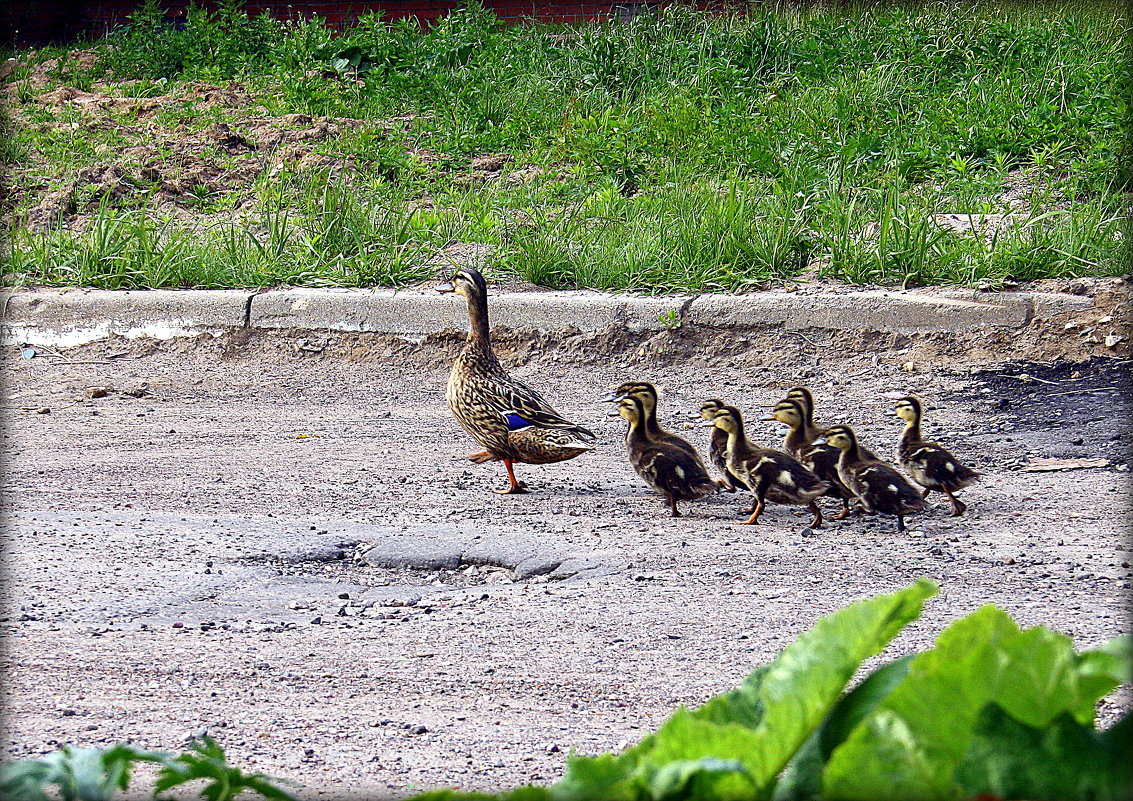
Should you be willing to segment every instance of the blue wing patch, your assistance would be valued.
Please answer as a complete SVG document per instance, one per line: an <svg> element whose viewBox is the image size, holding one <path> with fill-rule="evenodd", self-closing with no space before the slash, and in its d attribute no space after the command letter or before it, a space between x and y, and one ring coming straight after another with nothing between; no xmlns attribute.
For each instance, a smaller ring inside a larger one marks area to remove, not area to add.
<svg viewBox="0 0 1133 801"><path fill-rule="evenodd" d="M516 430L522 428L529 427L533 424L513 412L509 412L505 416L506 423L509 431Z"/></svg>

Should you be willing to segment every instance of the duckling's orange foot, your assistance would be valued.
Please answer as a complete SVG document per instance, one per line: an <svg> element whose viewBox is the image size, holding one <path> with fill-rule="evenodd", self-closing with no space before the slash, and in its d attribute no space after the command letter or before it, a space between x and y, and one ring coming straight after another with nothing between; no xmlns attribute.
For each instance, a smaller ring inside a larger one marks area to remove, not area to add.
<svg viewBox="0 0 1133 801"><path fill-rule="evenodd" d="M733 493L736 491L736 487L729 482L722 479L718 479L716 483L722 490Z"/></svg>
<svg viewBox="0 0 1133 801"><path fill-rule="evenodd" d="M470 454L467 458L474 463L481 464L490 461L496 460L496 457L487 451L482 451L476 453Z"/></svg>

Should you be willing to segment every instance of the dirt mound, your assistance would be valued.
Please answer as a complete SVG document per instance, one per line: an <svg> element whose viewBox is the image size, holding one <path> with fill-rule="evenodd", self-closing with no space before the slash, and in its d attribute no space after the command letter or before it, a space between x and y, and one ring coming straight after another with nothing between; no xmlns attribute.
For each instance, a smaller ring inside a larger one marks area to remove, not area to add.
<svg viewBox="0 0 1133 801"><path fill-rule="evenodd" d="M263 177L275 179L286 173L325 172L333 179L353 180L366 165L326 144L362 127L372 133L408 128L418 117L412 114L374 121L296 113L269 115L263 91L235 81L218 86L200 81L174 84L160 95L153 81L94 82L80 86L58 83L79 70L89 70L98 60L93 51L74 50L62 59L50 59L30 67L24 78L0 86L8 102L13 126L35 129L34 145L23 160L10 168L10 190L0 201L14 221L38 233L58 224L75 231L85 230L99 207L144 207L187 222L222 218L239 219L256 198L256 182ZM421 147L410 147L404 157L440 172L451 172L457 186L478 186L497 181L523 185L545 175L542 167L512 163L511 154L491 153L475 156L465 169L451 163L451 157ZM373 166L385 180L397 180L397 168ZM76 151L64 156L56 149ZM10 71L21 69L13 60Z"/></svg>
<svg viewBox="0 0 1133 801"><path fill-rule="evenodd" d="M183 117L178 125L168 126L155 119L174 106L193 102L194 97L204 103L242 102L245 98L240 92L192 88L187 94L165 98L132 98L84 91L62 86L37 98L42 107L72 107L80 112L80 122L47 123L112 132L127 142L108 159L80 170L61 185L46 192L26 213L26 224L33 230L42 230L60 220L74 228L84 228L82 215L102 205L134 205L144 196L154 210L197 209L210 204L238 207L253 194L255 180L262 174L325 168L337 173L351 168L350 162L314 152L317 144L338 137L343 130L360 125L358 120L292 114L279 117L245 117L238 122L217 122L203 129ZM121 121L124 115L134 117L139 124L131 127Z"/></svg>

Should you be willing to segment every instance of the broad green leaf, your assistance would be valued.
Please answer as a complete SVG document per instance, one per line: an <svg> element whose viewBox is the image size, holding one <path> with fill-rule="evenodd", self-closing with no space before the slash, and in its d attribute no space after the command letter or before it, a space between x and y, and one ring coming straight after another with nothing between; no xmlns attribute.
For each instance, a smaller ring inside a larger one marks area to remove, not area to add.
<svg viewBox="0 0 1133 801"><path fill-rule="evenodd" d="M438 789L417 794L412 797L413 801L498 801L503 796L471 792L465 792L449 789Z"/></svg>
<svg viewBox="0 0 1133 801"><path fill-rule="evenodd" d="M913 655L906 655L884 665L873 671L856 687L839 701L818 730L810 736L791 761L776 784L774 797L775 801L801 801L820 798L822 772L832 752L849 734L906 676Z"/></svg>
<svg viewBox="0 0 1133 801"><path fill-rule="evenodd" d="M1032 726L1045 727L1077 698L1077 683L1074 668L1076 658L1070 638L1045 628L1036 627L1022 632L1003 643L1003 658L1007 660L1005 674L1006 681L991 695L1013 718ZM1092 701L1090 715L1086 722L1093 722Z"/></svg>
<svg viewBox="0 0 1133 801"><path fill-rule="evenodd" d="M936 592L936 584L923 578L905 590L858 602L819 620L815 626L785 648L765 670L757 672L758 680L713 699L692 713L697 719L717 725L735 719L735 726L755 721L746 740L752 742L743 759L757 785L766 789L830 710L863 660L880 652L903 627L919 616L924 600ZM664 729L657 734L657 749L664 736Z"/></svg>
<svg viewBox="0 0 1133 801"><path fill-rule="evenodd" d="M1079 698L1079 709L1075 711L1075 718L1081 723L1091 723L1094 719L1096 702L1120 684L1133 681L1133 637L1126 635L1108 640L1100 649L1082 652L1078 657L1076 669Z"/></svg>
<svg viewBox="0 0 1133 801"><path fill-rule="evenodd" d="M1095 732L1092 726L1081 724L1068 714L1061 714L1049 727L1037 728L1020 722L997 704L991 703L981 711L966 755L956 771L956 778L965 798L983 794L1005 799L1042 799L1046 801L1127 801L1132 786L1133 745L1122 725L1116 735Z"/></svg>
<svg viewBox="0 0 1133 801"><path fill-rule="evenodd" d="M682 708L668 720L657 733L654 745L643 761L643 769L647 770L675 762L696 761L712 758L738 761L759 788L766 782L759 775L767 772L764 743L768 738L762 737L753 730L734 723L721 725L698 717L696 713Z"/></svg>
<svg viewBox="0 0 1133 801"><path fill-rule="evenodd" d="M846 684L863 660L880 652L899 630L919 615L924 601L937 591L935 583L924 578L904 590L855 603L825 617L786 648L768 665L755 669L740 686L709 701L694 711L679 709L656 734L616 757L571 760L564 780L552 788L556 801L605 801L640 797L634 785L671 761L698 761L706 758L733 759L743 764L760 795L766 795L778 773L837 701Z"/></svg>
<svg viewBox="0 0 1133 801"><path fill-rule="evenodd" d="M635 798L635 792L627 783L635 762L628 751L620 755L606 754L592 757L571 755L567 761L567 768L563 779L550 788L552 797L557 801L619 801Z"/></svg>
<svg viewBox="0 0 1133 801"><path fill-rule="evenodd" d="M650 798L660 801L721 801L753 797L756 789L747 775L742 763L737 760L707 758L700 760L685 760L671 762L651 771L644 779Z"/></svg>
<svg viewBox="0 0 1133 801"><path fill-rule="evenodd" d="M1041 627L1020 632L1005 613L989 605L946 628L933 649L912 659L908 675L833 752L823 773L823 797L833 799L956 799L962 795L953 774L968 750L979 715L989 702L995 702L1019 722L1041 730L1061 715L1070 713L1082 726L1092 723L1094 703L1124 675L1121 644L1112 644L1097 652L1075 655L1070 638Z"/></svg>
<svg viewBox="0 0 1133 801"><path fill-rule="evenodd" d="M499 796L502 801L550 801L551 793L548 787L530 786L522 786Z"/></svg>
<svg viewBox="0 0 1133 801"><path fill-rule="evenodd" d="M908 675L832 754L823 775L823 797L833 799L905 799L909 800L953 798L956 792L951 774L965 752L975 717L1000 684L1004 661L1000 644L1018 633L1018 629L1007 615L990 604L951 625L940 635L934 648L913 658Z"/></svg>

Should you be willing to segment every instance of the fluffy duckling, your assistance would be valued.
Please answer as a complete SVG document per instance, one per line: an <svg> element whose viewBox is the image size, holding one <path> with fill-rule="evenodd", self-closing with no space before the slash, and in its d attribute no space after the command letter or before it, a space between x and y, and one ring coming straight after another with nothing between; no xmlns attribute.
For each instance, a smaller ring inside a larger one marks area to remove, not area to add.
<svg viewBox="0 0 1133 801"><path fill-rule="evenodd" d="M719 482L723 488L730 492L734 492L737 488L748 489L746 483L728 469L726 462L726 450L728 435L723 429L713 426L710 436L709 449L710 461L724 477ZM719 399L709 399L704 402L700 409L700 417L707 422L712 420L716 412L725 407L725 403Z"/></svg>
<svg viewBox="0 0 1133 801"><path fill-rule="evenodd" d="M757 446L746 437L741 413L735 407L725 406L714 414L712 422L706 423L727 432L726 461L728 469L744 481L753 494L755 505L745 525L757 524L767 500L777 503L807 506L814 516L810 524L812 528L821 527L822 513L814 500L827 492L829 485L787 453Z"/></svg>
<svg viewBox="0 0 1133 801"><path fill-rule="evenodd" d="M785 400L794 400L803 410L805 417L803 432L808 442L813 442L824 435L827 426L815 423L814 418L814 398L812 393L806 386L798 386L788 390ZM878 456L859 441L860 453L865 460L884 461Z"/></svg>
<svg viewBox="0 0 1133 801"><path fill-rule="evenodd" d="M657 415L658 395L656 388L650 382L628 382L621 385L610 395L602 400L609 402L616 402L626 397L636 397L641 403L645 416L643 423L646 433L655 440L667 443L672 446L687 452L700 459L693 445L683 438L664 429L659 423Z"/></svg>
<svg viewBox="0 0 1133 801"><path fill-rule="evenodd" d="M841 482L855 494L867 512L895 515L897 519L897 531L905 531L904 515L924 510L926 505L916 488L896 469L880 461L865 459L852 429L843 425L837 425L827 429L825 436L828 443L840 449L842 453L838 465L838 471Z"/></svg>
<svg viewBox="0 0 1133 801"><path fill-rule="evenodd" d="M772 412L765 420L775 420L785 424L790 428L784 440L784 449L796 458L805 466L830 485L825 494L829 497L840 499L843 505L842 509L833 519L842 520L850 513L850 502L854 497L854 493L843 484L838 474L838 464L842 451L827 443L812 443L805 432L806 428L805 413L800 403L794 400L782 400L776 404Z"/></svg>
<svg viewBox="0 0 1133 801"><path fill-rule="evenodd" d="M968 507L952 494L977 481L981 475L956 460L952 453L937 443L923 440L921 433L922 406L918 399L908 396L896 401L895 414L906 422L904 432L898 446L898 458L903 469L919 484L925 488L921 497L926 498L933 489L945 493L951 504L951 516L961 516Z"/></svg>
<svg viewBox="0 0 1133 801"><path fill-rule="evenodd" d="M664 495L673 517L681 517L677 504L678 500L694 501L718 489L718 485L709 475L700 459L694 452L675 446L671 442L652 437L646 426L646 414L641 399L631 394L619 400L615 411L630 424L625 437L630 463L639 476Z"/></svg>

